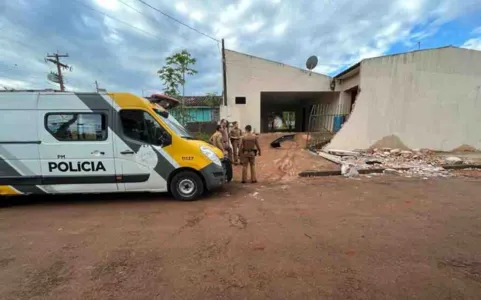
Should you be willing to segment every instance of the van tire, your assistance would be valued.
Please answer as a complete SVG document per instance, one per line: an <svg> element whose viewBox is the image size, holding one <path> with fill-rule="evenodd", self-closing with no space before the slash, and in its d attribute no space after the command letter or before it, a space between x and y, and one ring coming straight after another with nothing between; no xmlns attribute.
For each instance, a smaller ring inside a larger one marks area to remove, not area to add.
<svg viewBox="0 0 481 300"><path fill-rule="evenodd" d="M204 185L201 178L195 172L189 171L181 171L173 177L170 183L170 190L175 199L185 201L192 201L198 199L204 192Z"/></svg>

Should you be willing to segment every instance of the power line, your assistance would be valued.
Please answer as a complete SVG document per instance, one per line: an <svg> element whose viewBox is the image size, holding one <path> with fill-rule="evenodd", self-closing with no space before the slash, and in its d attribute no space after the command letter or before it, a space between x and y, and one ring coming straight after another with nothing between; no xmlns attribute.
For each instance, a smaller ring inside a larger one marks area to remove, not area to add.
<svg viewBox="0 0 481 300"><path fill-rule="evenodd" d="M192 27L177 19L173 17L153 6L143 0L137 0L140 2L154 10L158 12L172 20L194 31L211 39L217 42L219 42L219 40L199 30Z"/></svg>
<svg viewBox="0 0 481 300"><path fill-rule="evenodd" d="M96 9L91 6L84 3L78 0L72 0L74 1L81 5L105 16L116 21L133 28L146 34L158 39L162 39L166 41L172 42L172 41L156 35L150 32L133 25L127 22L111 16L101 11Z"/></svg>
<svg viewBox="0 0 481 300"><path fill-rule="evenodd" d="M119 2L130 8L140 14L150 18L151 17L141 11L137 9L129 4L121 0L116 0Z"/></svg>

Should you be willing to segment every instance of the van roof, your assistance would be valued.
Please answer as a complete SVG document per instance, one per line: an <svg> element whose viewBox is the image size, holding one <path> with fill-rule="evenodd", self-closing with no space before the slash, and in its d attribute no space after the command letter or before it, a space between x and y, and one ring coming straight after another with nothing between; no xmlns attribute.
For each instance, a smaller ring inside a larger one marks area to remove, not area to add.
<svg viewBox="0 0 481 300"><path fill-rule="evenodd" d="M154 103L143 97L131 93L101 92L76 92L68 91L64 92L56 90L50 89L44 89L40 90L16 90L10 91L4 90L0 91L0 96L2 92L5 97L7 93L30 94L32 95L37 94L51 94L53 93L61 95L79 95L98 94L110 97L118 106L125 108L130 107L139 107L157 109L162 111L166 111L166 109L157 103Z"/></svg>

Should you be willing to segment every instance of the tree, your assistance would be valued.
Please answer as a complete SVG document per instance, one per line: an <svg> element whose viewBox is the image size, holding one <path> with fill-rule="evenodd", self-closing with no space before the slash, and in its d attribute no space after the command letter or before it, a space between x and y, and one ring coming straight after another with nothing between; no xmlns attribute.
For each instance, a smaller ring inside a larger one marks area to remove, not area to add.
<svg viewBox="0 0 481 300"><path fill-rule="evenodd" d="M187 50L184 49L180 52L175 53L170 56L166 57L166 64L158 72L160 78L164 83L164 90L166 94L173 96L177 96L181 93L179 91L179 86L183 87L182 88L182 96L185 96L185 75L193 75L199 73L195 70L191 66L195 65L196 61Z"/></svg>
<svg viewBox="0 0 481 300"><path fill-rule="evenodd" d="M207 93L205 97L206 97L206 104L209 106L214 108L215 107L219 106L219 96L215 93Z"/></svg>
<svg viewBox="0 0 481 300"><path fill-rule="evenodd" d="M215 108L219 107L220 103L219 102L219 96L215 93L207 93L205 97L206 98L205 102L207 106L211 107L211 118L212 120L216 120L218 116L215 112Z"/></svg>
<svg viewBox="0 0 481 300"><path fill-rule="evenodd" d="M182 96L180 113L181 117L180 123L185 123L186 116L184 110L185 82L186 84L185 76L197 74L197 71L191 67L196 64L196 59L192 57L188 51L184 49L167 57L165 61L165 65L157 72L164 85L164 90L165 94L174 97L178 97L180 93L179 86L182 86Z"/></svg>
<svg viewBox="0 0 481 300"><path fill-rule="evenodd" d="M182 79L181 75L172 67L170 66L165 66L160 70L158 72L159 74L164 83L164 93L169 96L176 97L180 95L178 88L179 83Z"/></svg>

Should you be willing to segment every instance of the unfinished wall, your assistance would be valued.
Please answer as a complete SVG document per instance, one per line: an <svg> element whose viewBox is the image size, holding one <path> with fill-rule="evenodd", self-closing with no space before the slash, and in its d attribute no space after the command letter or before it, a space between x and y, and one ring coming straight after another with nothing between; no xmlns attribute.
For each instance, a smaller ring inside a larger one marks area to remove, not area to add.
<svg viewBox="0 0 481 300"><path fill-rule="evenodd" d="M360 76L359 69L350 76L341 80L338 89L340 93L338 112L340 114L349 114L351 106L351 95L350 91L354 88L360 85Z"/></svg>
<svg viewBox="0 0 481 300"><path fill-rule="evenodd" d="M313 73L309 76L309 72L300 69L275 62L240 53L234 51L226 50L227 102L228 106L221 106L221 118L226 118L230 120L236 120L240 122L240 126L250 125L259 132L261 128L261 106L260 99L262 91L266 92L299 91L330 91L330 77L321 74ZM235 97L246 97L246 104L235 104Z"/></svg>
<svg viewBox="0 0 481 300"><path fill-rule="evenodd" d="M331 149L359 149L368 148L383 140L383 146L405 146L409 148L426 148L436 150L450 151L465 144L481 150L481 51L476 51L449 47L414 52L365 60L361 63L360 82L360 89L355 107L348 121L327 147Z"/></svg>

